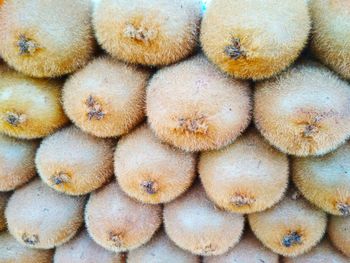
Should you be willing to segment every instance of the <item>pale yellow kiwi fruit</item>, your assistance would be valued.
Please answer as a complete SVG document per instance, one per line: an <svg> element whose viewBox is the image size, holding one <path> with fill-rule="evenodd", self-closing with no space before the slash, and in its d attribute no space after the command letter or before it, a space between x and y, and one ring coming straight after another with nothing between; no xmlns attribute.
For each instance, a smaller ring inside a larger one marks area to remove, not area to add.
<svg viewBox="0 0 350 263"><path fill-rule="evenodd" d="M329 241L330 240L324 239L322 242L315 247L309 252L299 256L295 257L283 258L283 263L348 263L349 259L347 258L334 248Z"/></svg>
<svg viewBox="0 0 350 263"><path fill-rule="evenodd" d="M0 191L11 191L27 182L36 175L35 165L34 160L36 151L39 144L37 141L30 141L20 140L8 137L0 134Z"/></svg>
<svg viewBox="0 0 350 263"><path fill-rule="evenodd" d="M220 69L237 78L258 80L268 78L278 73L290 65L299 55L306 43L310 28L310 19L307 6L304 0L247 0L243 1L239 0L216 0L211 2L203 18L201 29L201 42L203 50L210 60L216 64Z"/></svg>
<svg viewBox="0 0 350 263"><path fill-rule="evenodd" d="M73 125L57 132L43 140L37 152L35 161L38 172L43 181L48 185L54 189L61 192L72 195L81 195L86 194L100 187L109 181L113 176L113 162L114 142L111 140L104 140L85 133Z"/></svg>
<svg viewBox="0 0 350 263"><path fill-rule="evenodd" d="M26 139L32 139L44 137L52 133L66 124L68 120L63 111L61 103L61 81L44 79L36 79L28 77L0 65L0 132L8 135L14 137Z"/></svg>
<svg viewBox="0 0 350 263"><path fill-rule="evenodd" d="M329 222L328 231L328 235L330 239L334 246L338 249L345 255L350 258L350 217L331 216Z"/></svg>
<svg viewBox="0 0 350 263"><path fill-rule="evenodd" d="M95 243L88 234L85 230L80 233L73 239L59 247L55 249L54 260L55 263L94 263L98 262L105 263L122 263L121 255L107 250Z"/></svg>
<svg viewBox="0 0 350 263"><path fill-rule="evenodd" d="M93 54L95 43L92 30L90 8L90 0L77 0L73 1L69 0L10 0L5 2L0 11L0 55L10 66L23 73L35 77L54 77L73 72L87 63L87 62Z"/></svg>
<svg viewBox="0 0 350 263"><path fill-rule="evenodd" d="M145 115L145 102L146 84L151 72L119 62L108 57L102 57L94 60L83 69L75 73L66 81L63 91L63 105L66 113L71 120L84 131L93 135L100 137L110 137L119 136L128 132L144 119Z"/></svg>
<svg viewBox="0 0 350 263"><path fill-rule="evenodd" d="M269 209L259 213L248 214L248 217L251 228L258 239L267 247L276 253L285 256L298 256L309 251L312 248L321 240L326 230L327 218L326 214L309 203L302 197L300 193L292 189L291 188L287 195L280 203Z"/></svg>
<svg viewBox="0 0 350 263"><path fill-rule="evenodd" d="M199 257L188 252L178 247L169 239L164 231L160 231L153 237L151 241L144 245L136 249L132 250L128 252L127 261L129 263L159 262L160 263L164 262L169 263L199 263L200 261Z"/></svg>
<svg viewBox="0 0 350 263"><path fill-rule="evenodd" d="M231 249L226 253L218 256L204 257L203 263L279 263L279 256L270 250L263 246L263 245L250 231L246 230L246 232L243 236L241 241L235 247Z"/></svg>
<svg viewBox="0 0 350 263"><path fill-rule="evenodd" d="M289 174L289 163L286 155L279 152L267 143L261 135L254 129L251 129L240 137L232 144L220 150L201 153L199 164L199 172L201 181L208 196L220 207L231 212L242 213L250 213L262 211L272 206L280 200L283 196L288 184Z"/></svg>
<svg viewBox="0 0 350 263"><path fill-rule="evenodd" d="M118 59L131 63L155 66L162 66L177 62L193 53L197 45L198 41L199 25L201 17L201 5L200 0L135 0L131 1L123 0L101 0L96 6L93 15L93 21L96 37L101 46L109 53Z"/></svg>
<svg viewBox="0 0 350 263"><path fill-rule="evenodd" d="M289 154L299 156L322 155L332 151L341 145L350 135L350 85L346 82L340 79L332 72L326 68L315 63L307 62L298 65L290 69L277 77L257 84L255 94L254 113L255 123L260 131L269 142L280 150Z"/></svg>
<svg viewBox="0 0 350 263"><path fill-rule="evenodd" d="M328 213L346 216L350 215L350 167L349 163L350 153L350 144L347 143L334 151L324 156L318 157L298 158L294 158L292 164L292 178L297 187L308 200Z"/></svg>
<svg viewBox="0 0 350 263"><path fill-rule="evenodd" d="M163 141L170 144L187 151L198 151L211 150L221 148L233 142L245 129L249 125L251 114L250 88L247 82L235 80L221 73L201 54L188 60L160 70L153 76L147 89L147 115L150 126L157 136Z"/></svg>
<svg viewBox="0 0 350 263"><path fill-rule="evenodd" d="M39 179L36 179L26 185L16 190L9 200L5 212L9 232L15 237L18 242L28 247L42 249L50 249L59 246L68 241L74 236L83 223L83 214L85 197L73 197L59 193L47 186Z"/></svg>
<svg viewBox="0 0 350 263"><path fill-rule="evenodd" d="M148 242L152 237L161 224L161 214L162 208L158 205L153 205L143 204L132 199L125 195L116 183L113 182L103 188L91 194L89 201L85 210L85 222L89 233L96 243L107 249L115 252L119 252L134 249Z"/></svg>
<svg viewBox="0 0 350 263"><path fill-rule="evenodd" d="M174 148L160 142L145 124L136 130L121 138L118 142L114 157L114 170L119 184L123 191L132 197L143 203L163 203L168 202L176 198L190 187L196 175L196 156L190 153L186 153Z"/></svg>
<svg viewBox="0 0 350 263"><path fill-rule="evenodd" d="M182 196L167 204L165 204L163 213L165 230L170 239L181 248L195 254L204 256L217 255L225 253L239 242L244 228L244 216L220 210L214 206L214 204L207 199L205 192L199 183L192 187L189 191Z"/></svg>
<svg viewBox="0 0 350 263"><path fill-rule="evenodd" d="M20 243L13 237L7 232L2 232L4 233L0 233L0 262L3 263L51 263L53 259L53 250L49 250L33 249L24 246Z"/></svg>
<svg viewBox="0 0 350 263"><path fill-rule="evenodd" d="M311 38L311 50L316 58L336 72L344 78L350 79L350 48L349 50L350 42L350 2L347 0L310 0L309 2L310 12L313 23L313 28Z"/></svg>

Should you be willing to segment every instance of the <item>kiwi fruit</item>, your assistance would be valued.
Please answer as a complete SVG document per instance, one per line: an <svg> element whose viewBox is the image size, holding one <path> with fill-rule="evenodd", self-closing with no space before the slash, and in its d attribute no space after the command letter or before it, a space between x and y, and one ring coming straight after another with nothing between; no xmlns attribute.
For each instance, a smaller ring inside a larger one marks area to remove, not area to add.
<svg viewBox="0 0 350 263"><path fill-rule="evenodd" d="M0 66L0 133L6 134L10 136L25 139L32 139L44 137L65 125L69 121L65 115L60 102L61 98L61 82L56 80L38 79L27 77L3 66Z"/></svg>
<svg viewBox="0 0 350 263"><path fill-rule="evenodd" d="M121 256L120 254L114 253L107 250L96 244L90 237L86 231L81 231L75 238L68 242L57 248L54 255L54 263L68 263L66 262L74 263L95 263L98 259L98 262L109 263L122 263Z"/></svg>
<svg viewBox="0 0 350 263"><path fill-rule="evenodd" d="M199 29L199 25L201 17L201 4L200 0L175 0L171 1L165 0L133 0L132 2L123 0L102 0L97 4L93 14L93 23L96 37L100 45L110 54L118 59L126 62L152 66L164 66L178 61L185 58L194 52L198 42Z"/></svg>
<svg viewBox="0 0 350 263"><path fill-rule="evenodd" d="M64 85L63 94L63 105L66 113L71 120L84 131L93 135L100 137L110 137L119 136L128 132L144 119L145 114L144 110L145 106L145 89L149 76L149 72L136 67L119 62L108 57L101 57L94 60L83 69L72 75Z"/></svg>
<svg viewBox="0 0 350 263"><path fill-rule="evenodd" d="M279 152L269 145L256 130L252 128L241 136L232 144L220 150L201 153L199 164L199 172L201 181L208 196L220 207L231 212L242 213L250 213L262 211L272 206L280 200L283 196L288 184L289 174L289 163L286 155Z"/></svg>
<svg viewBox="0 0 350 263"><path fill-rule="evenodd" d="M304 62L290 69L279 76L270 80L258 83L256 86L254 112L255 123L260 131L269 142L283 152L293 155L299 156L322 155L332 151L341 145L350 136L350 85L344 81L340 79L333 73L324 67L312 62Z"/></svg>
<svg viewBox="0 0 350 263"><path fill-rule="evenodd" d="M204 189L198 182L186 193L182 196L164 206L163 214L165 230L170 239L178 246L183 249L189 251L194 254L203 256L218 255L225 253L239 242L244 228L244 216L220 210L211 202L207 199Z"/></svg>
<svg viewBox="0 0 350 263"><path fill-rule="evenodd" d="M164 231L159 231L152 239L151 241L144 245L136 249L132 250L128 253L127 260L128 263L158 262L175 263L199 263L200 261L199 257L181 249L174 244L167 236Z"/></svg>
<svg viewBox="0 0 350 263"><path fill-rule="evenodd" d="M215 0L210 3L203 18L200 38L203 50L210 60L218 66L223 71L237 78L244 79L252 79L257 80L272 77L290 65L300 54L307 41L311 25L307 5L304 0L286 0L282 1L276 0L248 0L244 1L236 0Z"/></svg>
<svg viewBox="0 0 350 263"><path fill-rule="evenodd" d="M350 79L350 52L349 48L350 42L350 2L347 0L309 0L309 6L310 12L313 23L313 28L312 32L310 48L315 57L345 79Z"/></svg>
<svg viewBox="0 0 350 263"><path fill-rule="evenodd" d="M144 204L138 202L125 195L119 187L116 182L113 182L103 188L91 194L85 210L85 222L90 235L96 243L109 250L116 252L120 252L134 249L148 242L152 237L162 222L161 215L161 206Z"/></svg>
<svg viewBox="0 0 350 263"><path fill-rule="evenodd" d="M10 193L2 192L0 192L0 232L5 230L7 227L5 215L5 210L8 200L10 196Z"/></svg>
<svg viewBox="0 0 350 263"><path fill-rule="evenodd" d="M212 150L221 148L234 141L245 129L249 125L251 114L250 88L247 82L235 80L221 73L201 55L197 56L185 61L160 70L155 74L151 80L147 90L147 115L150 126L157 136L163 141L186 151L199 151Z"/></svg>
<svg viewBox="0 0 350 263"><path fill-rule="evenodd" d="M48 250L32 249L22 245L14 238L7 232L2 232L4 233L0 233L0 262L3 263L51 263L53 258L53 250Z"/></svg>
<svg viewBox="0 0 350 263"><path fill-rule="evenodd" d="M6 1L0 11L0 55L10 66L27 75L34 77L55 77L70 73L85 65L93 54L95 43L92 30L91 19L90 0L80 0L76 1L66 0L62 0L58 1L54 0L16 0L14 1Z"/></svg>
<svg viewBox="0 0 350 263"><path fill-rule="evenodd" d="M8 137L0 134L0 191L9 191L13 190L26 183L36 175L35 165L34 161L36 150L39 144L38 142L32 140L28 141L20 140Z"/></svg>
<svg viewBox="0 0 350 263"><path fill-rule="evenodd" d="M341 251L342 253L348 257L350 257L350 217L331 216L329 221L328 230L327 229L329 238L335 247Z"/></svg>
<svg viewBox="0 0 350 263"><path fill-rule="evenodd" d="M37 152L35 161L38 172L43 181L55 190L72 195L81 195L86 194L100 187L109 181L113 176L113 160L114 144L112 140L104 140L85 133L74 126L70 126L44 139L41 144Z"/></svg>
<svg viewBox="0 0 350 263"><path fill-rule="evenodd" d="M324 156L303 158L293 158L292 167L293 180L295 184L301 192L308 200L328 213L335 215L341 215L346 216L350 215L350 166L347 161L350 157L350 144L347 143L334 151Z"/></svg>
<svg viewBox="0 0 350 263"><path fill-rule="evenodd" d="M226 253L222 255L216 256L204 257L203 263L229 263L233 262L242 263L279 263L279 256L266 248L262 245L250 231L246 231L246 232L243 236L241 241L233 248Z"/></svg>
<svg viewBox="0 0 350 263"><path fill-rule="evenodd" d="M160 142L145 124L136 130L121 138L118 142L114 158L114 168L117 179L120 186L125 193L143 203L163 203L171 201L187 190L192 183L196 175L196 159L194 154L182 152L167 145Z"/></svg>
<svg viewBox="0 0 350 263"><path fill-rule="evenodd" d="M284 258L282 262L285 263L347 263L350 261L346 257L332 247L331 243L326 239L325 238L322 242L315 247L309 252L305 254L295 257Z"/></svg>
<svg viewBox="0 0 350 263"><path fill-rule="evenodd" d="M15 237L18 242L28 247L40 249L50 249L59 246L68 241L74 236L83 223L83 212L85 201L85 197L73 197L59 193L47 186L39 179L35 179L26 185L16 190L9 199L5 212L9 232Z"/></svg>
<svg viewBox="0 0 350 263"><path fill-rule="evenodd" d="M251 228L258 239L268 248L274 252L287 257L298 256L309 251L312 248L321 240L325 232L327 223L327 216L323 211L319 210L310 204L302 197L300 193L293 188L291 188L284 199L280 203L269 209L259 213L253 213L248 215L248 218Z"/></svg>

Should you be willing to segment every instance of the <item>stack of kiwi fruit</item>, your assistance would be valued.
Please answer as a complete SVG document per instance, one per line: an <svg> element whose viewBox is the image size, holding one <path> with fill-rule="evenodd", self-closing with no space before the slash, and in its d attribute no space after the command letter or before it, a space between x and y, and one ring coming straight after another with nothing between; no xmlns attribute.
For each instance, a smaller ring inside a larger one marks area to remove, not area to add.
<svg viewBox="0 0 350 263"><path fill-rule="evenodd" d="M287 263L350 262L350 111L350 0L93 0L0 0L0 263L97 263L200 263Z"/></svg>

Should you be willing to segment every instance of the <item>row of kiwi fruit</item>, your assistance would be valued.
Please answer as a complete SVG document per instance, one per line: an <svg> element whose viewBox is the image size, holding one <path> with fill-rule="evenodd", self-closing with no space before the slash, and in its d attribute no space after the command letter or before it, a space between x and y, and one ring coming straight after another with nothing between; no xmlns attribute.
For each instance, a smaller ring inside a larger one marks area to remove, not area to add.
<svg viewBox="0 0 350 263"><path fill-rule="evenodd" d="M247 262L279 262L279 254L284 262L348 262L350 255L350 168L347 162L350 147L346 141L350 135L350 53L349 49L350 7L348 0L246 0L214 0L210 1L190 0L132 0L74 0L0 0L0 56L6 63L0 62L0 237L0 262L96 262L97 257L100 262L202 262L206 263ZM309 53L297 60L309 40ZM200 42L203 52L197 51Z"/></svg>
<svg viewBox="0 0 350 263"><path fill-rule="evenodd" d="M206 262L241 262L278 262L279 255L283 255L285 262L314 262L323 257L334 260L325 262L349 262L345 255L350 256L350 241L349 237L350 219L333 215L329 217L327 226L327 214L308 203L292 185L283 200L272 208L259 213L251 213L245 218L242 214L228 212L213 204L207 197L204 188L197 181L186 194L163 206L139 203L125 194L114 181L98 191L91 194L89 198L85 196L71 196L59 193L47 186L39 179L35 179L14 192L11 197L5 193L1 193L0 222L2 231L7 227L9 232L4 231L0 235L0 262L49 262L54 254L55 262L91 262L99 253L108 262L115 262L126 256L122 253L128 251L128 262L199 262L199 255ZM249 261L253 253L256 261ZM327 230L329 239L323 238ZM334 249L330 241L341 251ZM83 229L84 219L86 230ZM245 227L245 221L250 225Z"/></svg>

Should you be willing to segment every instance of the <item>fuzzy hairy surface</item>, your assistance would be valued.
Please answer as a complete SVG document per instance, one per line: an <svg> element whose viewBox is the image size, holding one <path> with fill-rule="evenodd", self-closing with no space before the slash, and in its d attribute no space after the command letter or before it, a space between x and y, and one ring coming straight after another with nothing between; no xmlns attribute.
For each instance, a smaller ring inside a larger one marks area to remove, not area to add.
<svg viewBox="0 0 350 263"><path fill-rule="evenodd" d="M26 185L16 190L9 200L5 213L9 231L16 239L20 243L29 247L43 249L49 249L60 245L70 240L76 233L83 223L83 212L85 201L85 197L72 197L59 193L48 187L39 179L35 179Z"/></svg>
<svg viewBox="0 0 350 263"><path fill-rule="evenodd" d="M243 236L241 241L233 248L226 253L218 256L204 257L203 263L262 263L279 263L278 255L274 253L262 245L250 231L247 231Z"/></svg>
<svg viewBox="0 0 350 263"><path fill-rule="evenodd" d="M198 151L218 149L232 142L243 132L250 122L251 112L250 89L248 83L232 79L218 71L215 66L209 63L204 56L200 55L180 63L160 70L153 76L147 89L147 112L148 120L152 129L161 140L187 151Z"/></svg>
<svg viewBox="0 0 350 263"><path fill-rule="evenodd" d="M35 160L37 169L40 176L44 182L54 189L58 191L73 195L81 195L86 194L100 187L111 179L113 175L113 162L114 142L111 140L105 140L86 134L74 126L70 126L57 132L43 140L37 152Z"/></svg>
<svg viewBox="0 0 350 263"><path fill-rule="evenodd" d="M241 213L250 213L262 211L272 206L282 198L288 184L289 170L289 163L286 155L277 151L277 150L268 144L256 130L251 129L240 137L232 144L220 150L216 151L205 152L201 154L199 164L199 172L202 183L207 194L219 207L232 212Z"/></svg>
<svg viewBox="0 0 350 263"><path fill-rule="evenodd" d="M145 88L150 74L145 70L119 62L108 57L102 57L94 60L83 69L71 76L64 86L63 93L63 104L65 111L70 119L84 131L99 137L108 137L119 136L128 132L139 123L143 120L145 114L144 110L145 106Z"/></svg>
<svg viewBox="0 0 350 263"><path fill-rule="evenodd" d="M289 154L298 156L321 155L325 154L339 147L350 136L350 85L340 79L333 73L327 69L315 63L304 63L290 69L279 76L273 79L263 82L257 84L255 95L254 116L256 125L260 131L269 142L280 150Z"/></svg>
<svg viewBox="0 0 350 263"><path fill-rule="evenodd" d="M146 262L159 263L200 263L200 258L186 251L181 249L174 244L167 236L162 230L153 237L151 241L144 245L134 250L132 250L128 253L127 260L128 263L142 263Z"/></svg>
<svg viewBox="0 0 350 263"><path fill-rule="evenodd" d="M8 137L0 134L0 191L11 191L27 182L36 175L35 165L34 160L36 151L39 144L37 141L28 141L20 140Z"/></svg>
<svg viewBox="0 0 350 263"><path fill-rule="evenodd" d="M214 204L207 199L205 192L201 185L198 183L191 188L187 193L170 203L165 204L163 214L165 230L170 239L174 242L181 248L189 251L194 254L205 256L218 255L225 253L239 242L244 228L244 216L220 210L214 206Z"/></svg>
<svg viewBox="0 0 350 263"><path fill-rule="evenodd" d="M98 262L109 263L122 263L120 254L114 253L107 250L96 244L91 238L85 230L84 230L75 237L75 238L59 247L55 250L54 261L56 263L94 263Z"/></svg>
<svg viewBox="0 0 350 263"><path fill-rule="evenodd" d="M0 232L5 230L7 227L7 225L5 215L5 210L8 200L10 196L10 193L0 192ZM0 257L1 259L1 255Z"/></svg>
<svg viewBox="0 0 350 263"><path fill-rule="evenodd" d="M291 64L298 56L306 44L310 28L310 18L305 0L248 0L244 1L238 0L217 0L211 2L203 18L201 29L201 43L204 51L211 61L213 61L220 69L237 78L246 79L255 79L255 80L268 78L278 73Z"/></svg>
<svg viewBox="0 0 350 263"><path fill-rule="evenodd" d="M335 247L348 257L350 257L350 217L331 216L329 221L328 230L328 235L331 241Z"/></svg>
<svg viewBox="0 0 350 263"><path fill-rule="evenodd" d="M326 238L322 242L315 247L309 252L300 256L287 258L284 258L282 262L285 263L348 263L349 259L336 250Z"/></svg>
<svg viewBox="0 0 350 263"><path fill-rule="evenodd" d="M93 15L93 21L96 37L101 46L114 57L127 62L148 65L161 66L170 64L178 61L190 55L196 47L198 42L199 26L201 15L201 7L200 0L175 0L171 1L165 0L135 0L131 1L125 0L102 0L97 5Z"/></svg>
<svg viewBox="0 0 350 263"><path fill-rule="evenodd" d="M123 191L133 198L145 203L163 203L168 202L176 198L190 187L196 175L196 159L194 154L186 153L160 142L146 125L141 126L141 127L119 140L114 157L114 170L119 184Z"/></svg>
<svg viewBox="0 0 350 263"><path fill-rule="evenodd" d="M334 151L322 157L294 158L292 164L292 177L294 182L298 188L307 199L328 213L336 215L350 215L350 166L349 162L350 156L350 144L347 143Z"/></svg>
<svg viewBox="0 0 350 263"><path fill-rule="evenodd" d="M90 0L62 0L58 1L54 0L11 0L5 2L0 11L0 54L6 62L17 70L28 75L35 77L54 77L73 72L87 63L93 53L95 43L92 31L90 8Z"/></svg>
<svg viewBox="0 0 350 263"><path fill-rule="evenodd" d="M18 242L8 232L4 232L0 234L0 262L3 263L51 263L53 259L53 250L43 250L27 248Z"/></svg>
<svg viewBox="0 0 350 263"><path fill-rule="evenodd" d="M309 4L311 17L313 22L313 27L311 41L311 49L314 55L321 61L344 78L350 79L350 2L347 0L311 0Z"/></svg>
<svg viewBox="0 0 350 263"><path fill-rule="evenodd" d="M248 218L251 228L258 239L267 247L276 253L285 256L297 256L307 252L319 242L325 233L327 221L327 215L322 211L317 209L310 204L297 192L293 190L290 190L282 201L272 208L259 213L248 214ZM284 245L284 239L293 233L295 233L300 237L300 241L293 243L289 246Z"/></svg>
<svg viewBox="0 0 350 263"><path fill-rule="evenodd" d="M100 190L91 194L85 212L85 222L89 233L96 243L107 249L115 252L119 252L134 249L148 242L159 227L162 221L161 216L162 208L158 205L153 205L143 204L132 199L125 195L116 183L112 182Z"/></svg>
<svg viewBox="0 0 350 263"><path fill-rule="evenodd" d="M34 79L23 75L7 68L0 66L0 132L8 135L14 137L26 139L31 139L44 137L53 132L57 129L63 126L68 122L68 118L64 114L63 109L60 103L61 97L61 83L55 80L41 79Z"/></svg>

